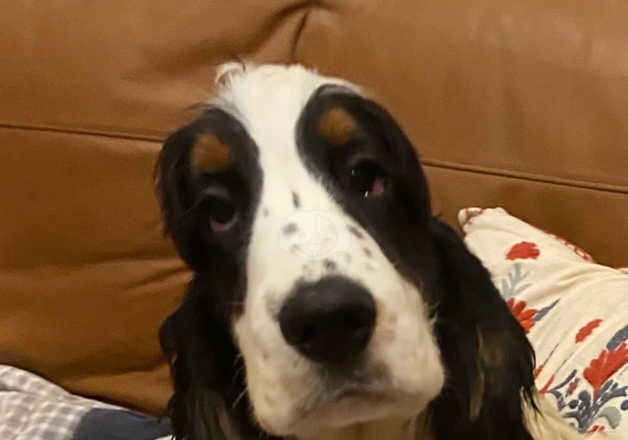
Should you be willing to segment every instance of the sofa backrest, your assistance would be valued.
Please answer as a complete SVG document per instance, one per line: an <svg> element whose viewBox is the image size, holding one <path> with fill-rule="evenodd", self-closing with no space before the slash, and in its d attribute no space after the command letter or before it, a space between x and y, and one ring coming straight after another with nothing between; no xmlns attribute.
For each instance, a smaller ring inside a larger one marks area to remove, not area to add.
<svg viewBox="0 0 628 440"><path fill-rule="evenodd" d="M164 237L153 192L152 169L163 137L190 116L188 108L211 95L215 65L239 57L261 62L299 62L359 83L393 112L416 145L429 175L436 210L452 221L457 209L467 206L503 206L513 214L570 239L607 264L627 264L627 88L625 2L480 0L476 2L395 0L305 2L292 0L87 2L72 0L61 2L7 2L0 17L0 167L0 361L32 370L76 392L158 413L171 392L166 368L155 337L160 322L178 303L190 276Z"/></svg>

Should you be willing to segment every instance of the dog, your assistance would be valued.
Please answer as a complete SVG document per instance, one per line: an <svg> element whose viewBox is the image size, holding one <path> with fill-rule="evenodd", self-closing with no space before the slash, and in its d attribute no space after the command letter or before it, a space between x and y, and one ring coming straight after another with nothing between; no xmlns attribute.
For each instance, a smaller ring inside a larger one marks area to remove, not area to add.
<svg viewBox="0 0 628 440"><path fill-rule="evenodd" d="M175 390L168 408L177 440L282 438L313 439L469 439L550 440L582 438L536 392L533 379L534 353L522 329L512 316L480 261L470 253L452 228L432 214L427 182L414 147L390 113L350 82L320 75L301 66L226 64L219 69L216 94L195 119L166 139L156 166L156 185L167 233L194 275L180 307L163 323L159 337L170 364Z"/></svg>

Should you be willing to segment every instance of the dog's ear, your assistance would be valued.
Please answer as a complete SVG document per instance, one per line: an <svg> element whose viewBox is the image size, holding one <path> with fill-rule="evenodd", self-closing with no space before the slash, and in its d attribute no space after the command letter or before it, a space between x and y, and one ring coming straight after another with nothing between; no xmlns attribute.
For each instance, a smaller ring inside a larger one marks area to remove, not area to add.
<svg viewBox="0 0 628 440"><path fill-rule="evenodd" d="M197 440L224 439L219 416L224 406L223 388L230 382L224 363L234 357L229 336L211 317L210 295L204 298L196 280L191 283L181 306L166 319L160 329L159 336L162 349L168 359L175 392L169 402L168 409L176 439ZM203 247L196 233L195 217L192 213L194 205L194 196L190 178L190 154L199 133L199 120L179 129L168 137L164 143L155 168L155 181L166 232L172 239L179 254L190 267L195 268L203 259Z"/></svg>
<svg viewBox="0 0 628 440"><path fill-rule="evenodd" d="M183 303L162 325L159 336L162 348L169 361L174 387L174 392L168 408L175 434L175 438L189 440L211 440L229 438L229 432L242 429L248 422L248 402L245 395L244 374L236 349L229 334L225 330L225 326L220 324L211 315L211 305L207 304L207 298L198 287L200 283L193 281Z"/></svg>
<svg viewBox="0 0 628 440"><path fill-rule="evenodd" d="M199 120L178 129L167 138L161 150L154 172L156 187L166 231L171 236L180 255L187 264L193 268L202 258L203 250L200 243L194 238L195 218L190 213L195 203L190 182L190 157L192 148L199 134Z"/></svg>
<svg viewBox="0 0 628 440"><path fill-rule="evenodd" d="M528 440L532 439L526 427L523 409L524 405L535 407L533 374L534 354L523 330L511 314L492 282L489 274L480 261L469 251L453 229L434 217L430 224L430 231L439 260L436 332L447 373L447 381L442 393L432 404L432 421L437 439L462 438Z"/></svg>

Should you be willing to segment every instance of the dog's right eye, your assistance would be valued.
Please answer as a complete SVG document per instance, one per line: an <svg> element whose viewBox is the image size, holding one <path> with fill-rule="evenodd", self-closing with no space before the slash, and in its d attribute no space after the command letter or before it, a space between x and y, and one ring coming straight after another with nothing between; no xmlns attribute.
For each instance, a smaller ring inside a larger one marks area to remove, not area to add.
<svg viewBox="0 0 628 440"><path fill-rule="evenodd" d="M387 175L383 170L374 160L363 159L355 162L351 167L349 171L350 179L350 185L353 190L365 198L370 197L377 197L383 195L386 191L389 183Z"/></svg>
<svg viewBox="0 0 628 440"><path fill-rule="evenodd" d="M238 213L233 203L229 199L221 197L211 197L208 201L210 226L213 232L219 233L228 231L235 225L238 219Z"/></svg>

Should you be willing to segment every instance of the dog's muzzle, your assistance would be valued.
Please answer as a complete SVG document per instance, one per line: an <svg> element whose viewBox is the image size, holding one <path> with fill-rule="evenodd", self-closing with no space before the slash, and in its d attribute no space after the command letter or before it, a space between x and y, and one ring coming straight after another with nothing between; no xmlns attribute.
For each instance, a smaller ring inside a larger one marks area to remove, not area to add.
<svg viewBox="0 0 628 440"><path fill-rule="evenodd" d="M328 277L314 283L300 284L288 297L279 314L279 322L282 333L286 341L303 355L312 361L330 366L341 366L349 364L358 359L368 345L374 330L376 314L376 305L370 292L355 282L342 277Z"/></svg>

